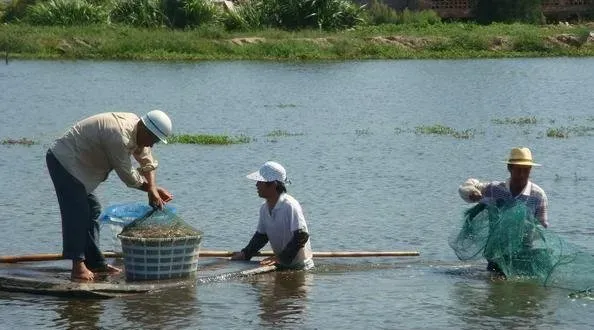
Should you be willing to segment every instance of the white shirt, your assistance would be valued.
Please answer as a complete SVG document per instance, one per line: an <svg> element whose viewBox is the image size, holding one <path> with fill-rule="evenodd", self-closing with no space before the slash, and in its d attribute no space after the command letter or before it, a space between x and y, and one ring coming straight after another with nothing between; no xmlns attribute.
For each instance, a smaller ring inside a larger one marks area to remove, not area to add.
<svg viewBox="0 0 594 330"><path fill-rule="evenodd" d="M120 179L128 186L138 188L143 184L144 179L139 172L149 172L155 169L158 165L157 161L153 158L150 147L139 147L136 140L137 124L140 119L135 113L119 113L113 112L94 115L77 123L66 132L62 137L58 138L50 148L55 157L65 169L85 186L87 193L92 193L101 182L105 181L111 171L115 170ZM131 155L135 158L140 165L138 169L132 167Z"/></svg>
<svg viewBox="0 0 594 330"><path fill-rule="evenodd" d="M463 183L459 188L459 195L467 202L472 202L469 197L472 191L476 190L480 191L483 197L480 203L488 204L491 202L496 202L498 198L506 201L510 201L514 200L523 202L532 212L532 214L545 228L549 226L548 219L548 199L543 189L529 180L521 193L513 198L511 193L509 179L503 182L499 181L495 181L488 183L482 183L476 179L470 178Z"/></svg>
<svg viewBox="0 0 594 330"><path fill-rule="evenodd" d="M257 228L257 233L266 234L269 240L272 249L275 255L280 255L286 246L292 239L295 231L300 229L308 233L308 229L305 220L301 207L298 201L290 195L284 193L280 195L278 200L271 213L266 202L263 203L260 209L259 222ZM291 264L285 266L306 266L306 268L313 266L312 253L309 239L299 251Z"/></svg>

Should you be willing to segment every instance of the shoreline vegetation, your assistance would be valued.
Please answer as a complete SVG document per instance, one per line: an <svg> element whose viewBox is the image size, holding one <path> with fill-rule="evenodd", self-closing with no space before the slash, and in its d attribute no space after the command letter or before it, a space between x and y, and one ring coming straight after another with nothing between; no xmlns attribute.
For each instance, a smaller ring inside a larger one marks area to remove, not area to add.
<svg viewBox="0 0 594 330"><path fill-rule="evenodd" d="M12 0L6 4L0 3L0 54L8 64L10 59L51 59L132 60L167 61L235 60L354 60L377 59L450 59L527 57L594 56L594 23L580 21L570 25L566 22L546 24L540 8L540 0L517 0L509 3L525 3L525 6L515 6L504 16L480 17L481 24L469 21L443 21L435 11L395 11L378 0L370 0L366 7L347 0L237 0L230 8L228 3L209 0ZM492 6L492 0L476 0L480 4ZM484 13L502 13L488 9Z"/></svg>
<svg viewBox="0 0 594 330"><path fill-rule="evenodd" d="M230 60L345 60L368 59L457 59L480 58L549 57L587 57L594 55L594 29L588 25L557 25L539 26L522 23L481 25L470 23L443 23L422 27L411 25L388 25L360 27L345 31L302 30L293 32L271 29L247 32L230 32L214 29L173 30L166 28L141 28L118 25L98 25L78 27L44 27L21 24L10 24L0 25L0 54L8 59L52 59L131 60L166 61Z"/></svg>

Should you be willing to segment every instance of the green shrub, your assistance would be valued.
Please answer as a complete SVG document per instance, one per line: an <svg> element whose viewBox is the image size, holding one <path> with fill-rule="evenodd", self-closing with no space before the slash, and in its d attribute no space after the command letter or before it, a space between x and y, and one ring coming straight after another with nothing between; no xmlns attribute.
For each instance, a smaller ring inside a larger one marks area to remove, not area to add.
<svg viewBox="0 0 594 330"><path fill-rule="evenodd" d="M400 20L401 24L407 24L411 25L424 26L433 25L441 23L441 17L433 10L411 11L405 8L400 15Z"/></svg>
<svg viewBox="0 0 594 330"><path fill-rule="evenodd" d="M216 4L211 0L186 0L184 6L184 10L186 14L186 24L189 26L199 26L216 23L221 19L223 9Z"/></svg>
<svg viewBox="0 0 594 330"><path fill-rule="evenodd" d="M133 26L150 28L162 26L165 18L160 6L159 0L123 0L121 1L117 1L110 13L110 17L112 22L120 23Z"/></svg>
<svg viewBox="0 0 594 330"><path fill-rule="evenodd" d="M225 26L229 29L250 29L268 27L279 28L289 30L295 30L311 28L316 28L322 30L335 30L353 27L363 22L363 8L348 0L253 0L237 5L235 13L228 13L224 19Z"/></svg>
<svg viewBox="0 0 594 330"><path fill-rule="evenodd" d="M161 8L166 19L168 27L173 27L184 28L187 24L187 18L186 13L184 9L185 1L183 0L161 0Z"/></svg>
<svg viewBox="0 0 594 330"><path fill-rule="evenodd" d="M400 17L397 11L387 5L381 0L370 0L365 10L368 17L368 22L375 25L386 24L396 24L400 23Z"/></svg>
<svg viewBox="0 0 594 330"><path fill-rule="evenodd" d="M2 22L9 22L20 21L25 15L28 7L35 4L37 0L13 0L7 3L2 6L2 10L3 14L0 17Z"/></svg>
<svg viewBox="0 0 594 330"><path fill-rule="evenodd" d="M305 7L310 13L305 18L313 18L315 25L305 27L317 27L321 30L336 30L354 27L355 26L363 22L363 7L359 6L348 0L310 0L305 2Z"/></svg>
<svg viewBox="0 0 594 330"><path fill-rule="evenodd" d="M80 25L85 25L101 23L107 23L108 12L101 6L94 5L82 0L50 0L46 2L39 2L34 5L28 7L25 18L27 22L33 25L44 25L48 26L53 25L67 26Z"/></svg>
<svg viewBox="0 0 594 330"><path fill-rule="evenodd" d="M548 51L549 49L540 35L536 33L525 32L518 35L513 42L513 50L517 51L526 52L539 52Z"/></svg>

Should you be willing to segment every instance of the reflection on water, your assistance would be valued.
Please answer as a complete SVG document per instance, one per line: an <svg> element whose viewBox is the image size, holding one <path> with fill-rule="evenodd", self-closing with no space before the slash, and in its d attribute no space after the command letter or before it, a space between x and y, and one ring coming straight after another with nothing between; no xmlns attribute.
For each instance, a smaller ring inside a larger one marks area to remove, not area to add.
<svg viewBox="0 0 594 330"><path fill-rule="evenodd" d="M58 300L55 305L55 309L57 317L54 321L54 327L62 329L94 329L99 327L100 319L104 311L103 302L102 300L89 299L66 299L64 300Z"/></svg>
<svg viewBox="0 0 594 330"><path fill-rule="evenodd" d="M52 328L63 329L99 329L106 322L118 328L157 329L187 327L193 323L194 318L199 317L200 313L199 305L196 300L196 288L192 287L177 288L151 294L144 294L111 300L95 299L57 299L53 305L56 317L51 322Z"/></svg>
<svg viewBox="0 0 594 330"><path fill-rule="evenodd" d="M191 287L170 289L152 294L132 297L121 300L121 317L127 327L141 329L186 328L193 324L195 319L200 317L200 305L197 299L197 287L189 286Z"/></svg>
<svg viewBox="0 0 594 330"><path fill-rule="evenodd" d="M487 327L501 326L508 328L517 328L520 324L522 328L538 328L542 321L543 317L553 313L554 309L550 304L557 305L548 299L552 290L543 287L537 283L529 282L509 281L493 278L490 280L472 283L464 282L459 282L454 285L452 292L456 303L460 305L460 319L471 328L476 328L477 323Z"/></svg>
<svg viewBox="0 0 594 330"><path fill-rule="evenodd" d="M259 314L262 326L281 326L298 325L303 324L304 313L307 307L307 297L308 291L312 283L314 274L307 271L279 271L259 276L254 279L253 285L257 290L259 295L258 299L260 310Z"/></svg>

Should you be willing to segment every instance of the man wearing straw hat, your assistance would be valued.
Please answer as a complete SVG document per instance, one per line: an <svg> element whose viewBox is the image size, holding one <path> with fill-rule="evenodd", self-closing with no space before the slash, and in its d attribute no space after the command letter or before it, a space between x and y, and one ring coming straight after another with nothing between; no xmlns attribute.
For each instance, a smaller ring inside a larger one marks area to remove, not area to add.
<svg viewBox="0 0 594 330"><path fill-rule="evenodd" d="M128 186L147 192L150 205L159 208L172 199L172 195L166 190L156 185L155 170L158 164L151 154L151 147L158 142L168 143L166 139L171 133L172 127L171 121L165 113L159 110L154 110L141 117L131 113L112 112L95 115L78 122L61 137L57 139L47 152L46 157L47 166L58 198L62 219L63 257L72 260L71 279L93 281L96 273L119 273L119 269L107 264L98 246L99 225L97 219L101 211L101 206L93 192L100 183L106 180L110 172L114 170L122 181ZM131 155L141 166L137 169L132 166Z"/></svg>
<svg viewBox="0 0 594 330"><path fill-rule="evenodd" d="M283 166L276 162L269 161L261 166L259 170L248 175L247 178L256 181L258 195L265 200L260 209L257 229L247 246L239 252L235 252L231 260L249 260L262 248L269 242L275 255L261 261L261 265L277 265L281 267L296 269L309 269L314 266L307 225L300 204L295 198L288 194L285 185L287 178L286 172Z"/></svg>
<svg viewBox="0 0 594 330"><path fill-rule="evenodd" d="M459 188L459 194L467 203L480 202L486 204L493 202L513 202L518 201L524 203L534 217L545 228L549 226L548 219L548 202L547 197L543 189L529 180L531 169L541 165L533 162L532 154L529 148L523 147L516 147L511 149L510 156L506 162L510 177L505 181L496 181L488 183L481 183L478 179L471 178L465 181ZM498 267L489 260L488 270L498 270Z"/></svg>

